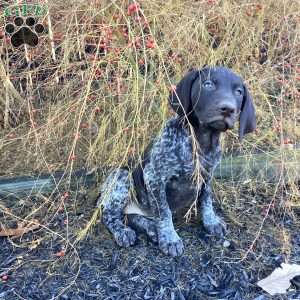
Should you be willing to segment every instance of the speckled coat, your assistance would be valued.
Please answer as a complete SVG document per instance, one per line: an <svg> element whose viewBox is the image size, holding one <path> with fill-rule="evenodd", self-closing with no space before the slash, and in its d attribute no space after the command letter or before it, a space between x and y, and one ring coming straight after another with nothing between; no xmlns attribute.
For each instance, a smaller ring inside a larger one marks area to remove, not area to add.
<svg viewBox="0 0 300 300"><path fill-rule="evenodd" d="M241 96L234 94L236 87L243 86L239 77L226 68L216 68L202 73L198 72L189 73L179 84L176 89L179 101L170 98L170 103L178 115L168 120L162 130L145 152L143 159L134 169L122 168L113 170L102 185L98 205L103 207L102 221L113 235L118 245L125 247L133 245L136 239L136 232L143 231L154 242L158 243L160 250L166 254L176 256L183 254L183 243L174 228L171 214L179 208L187 207L196 201L200 209L204 226L210 233L222 236L225 229L225 224L215 213L212 203L211 179L215 168L221 157L221 151L219 141L221 132L226 130L223 123L233 124L238 112L242 112L240 116L240 136L255 129L255 116L252 101L246 88ZM219 92L216 87L213 93L205 90L194 93L195 85L207 81L213 74L215 82L219 81ZM124 214L128 219L128 227L124 222ZM227 102L219 100L225 98ZM196 97L198 102L193 103ZM230 108L231 113L227 114ZM205 118L211 116L209 120Z"/></svg>

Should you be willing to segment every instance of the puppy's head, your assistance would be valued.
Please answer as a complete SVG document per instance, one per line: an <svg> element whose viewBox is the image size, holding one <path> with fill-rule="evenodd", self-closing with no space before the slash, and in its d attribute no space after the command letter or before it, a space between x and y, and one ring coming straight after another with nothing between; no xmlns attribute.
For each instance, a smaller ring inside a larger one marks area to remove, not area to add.
<svg viewBox="0 0 300 300"><path fill-rule="evenodd" d="M241 140L244 135L255 130L256 126L256 120L255 111L252 99L248 90L241 78L230 70L224 67L206 67L200 70L194 70L188 73L179 83L169 97L170 104L174 111L182 118L187 118L193 126L205 126L217 131L225 131L234 127L235 122L239 119L239 136Z"/></svg>

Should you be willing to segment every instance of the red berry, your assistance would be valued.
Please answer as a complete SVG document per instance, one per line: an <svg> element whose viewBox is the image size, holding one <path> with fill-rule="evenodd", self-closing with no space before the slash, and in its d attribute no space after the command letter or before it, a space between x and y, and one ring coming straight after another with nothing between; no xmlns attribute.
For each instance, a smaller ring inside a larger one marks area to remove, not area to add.
<svg viewBox="0 0 300 300"><path fill-rule="evenodd" d="M250 16L248 17L252 16L252 11L250 9L246 9L246 12L247 16Z"/></svg>
<svg viewBox="0 0 300 300"><path fill-rule="evenodd" d="M93 100L97 99L97 95L89 95L88 98L88 100L93 101ZM97 71L96 70L96 72L97 72Z"/></svg>
<svg viewBox="0 0 300 300"><path fill-rule="evenodd" d="M2 275L1 279L4 281L7 281L8 280L8 276L9 275L6 274Z"/></svg>
<svg viewBox="0 0 300 300"><path fill-rule="evenodd" d="M73 154L74 155L70 155L69 160L75 160L76 158L77 157Z"/></svg>
<svg viewBox="0 0 300 300"><path fill-rule="evenodd" d="M148 49L152 49L155 48L155 45L153 40L147 40L146 45L146 46Z"/></svg>
<svg viewBox="0 0 300 300"><path fill-rule="evenodd" d="M137 16L134 17L134 21L137 22L141 22L142 18L141 17L137 15Z"/></svg>
<svg viewBox="0 0 300 300"><path fill-rule="evenodd" d="M14 133L10 133L8 136L8 137L14 139L12 138L16 138L17 135Z"/></svg>
<svg viewBox="0 0 300 300"><path fill-rule="evenodd" d="M117 14L115 14L114 16L113 14L113 19L114 21L118 21L122 19L122 16Z"/></svg>
<svg viewBox="0 0 300 300"><path fill-rule="evenodd" d="M101 112L101 108L98 106L96 106L94 110L96 112L94 113L98 113Z"/></svg>
<svg viewBox="0 0 300 300"><path fill-rule="evenodd" d="M107 45L106 42L101 42L100 44L100 48L105 49L107 49Z"/></svg>
<svg viewBox="0 0 300 300"><path fill-rule="evenodd" d="M128 152L130 155L135 153L135 147L130 147Z"/></svg>
<svg viewBox="0 0 300 300"><path fill-rule="evenodd" d="M293 144L293 141L290 139L287 138L283 140L283 144Z"/></svg>
<svg viewBox="0 0 300 300"><path fill-rule="evenodd" d="M128 14L130 17L133 13L137 13L139 11L140 7L141 6L137 3L133 3L129 5L128 8Z"/></svg>
<svg viewBox="0 0 300 300"><path fill-rule="evenodd" d="M78 133L74 133L73 135L75 140L78 140L80 138L80 134Z"/></svg>
<svg viewBox="0 0 300 300"><path fill-rule="evenodd" d="M258 10L262 10L263 7L262 4L257 4L256 7L257 12Z"/></svg>
<svg viewBox="0 0 300 300"><path fill-rule="evenodd" d="M149 22L146 20L144 20L143 25L145 28L149 27Z"/></svg>
<svg viewBox="0 0 300 300"><path fill-rule="evenodd" d="M99 68L98 67L95 71L95 74L99 76L101 76L103 73L103 71Z"/></svg>
<svg viewBox="0 0 300 300"><path fill-rule="evenodd" d="M63 39L63 34L60 32L55 32L53 35L53 40L56 41L62 41Z"/></svg>
<svg viewBox="0 0 300 300"><path fill-rule="evenodd" d="M89 127L88 123L81 123L80 126L80 128L84 129Z"/></svg>
<svg viewBox="0 0 300 300"><path fill-rule="evenodd" d="M60 251L54 254L56 255L54 256L61 257L65 256L65 252L66 251L62 250Z"/></svg>

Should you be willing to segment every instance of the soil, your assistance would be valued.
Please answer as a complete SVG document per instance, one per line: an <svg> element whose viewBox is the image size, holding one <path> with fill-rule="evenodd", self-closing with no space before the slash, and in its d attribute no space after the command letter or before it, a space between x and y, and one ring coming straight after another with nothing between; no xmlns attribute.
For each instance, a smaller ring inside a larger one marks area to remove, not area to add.
<svg viewBox="0 0 300 300"><path fill-rule="evenodd" d="M267 199L256 196L254 201L245 201L230 207L225 203L221 204L221 213L229 227L225 240L218 240L206 234L199 220L195 216L188 224L178 217L175 221L178 232L184 241L185 253L179 258L167 257L160 252L157 246L148 241L145 236L139 235L136 245L127 249L119 248L99 220L85 239L76 244L73 243L78 232L88 221L93 211L94 203L86 198L86 194L78 192L77 194L68 196L63 212L57 209L62 200L58 196L49 203L44 199L45 213L43 218L41 208L39 218L44 227L18 238L0 238L0 289L0 299L10 300L14 299L112 299L133 299L191 300L206 299L252 300L283 299L300 299L300 280L296 277L286 294L271 297L256 285L257 281L267 276L283 262L292 263L299 263L300 246L300 234L296 211L288 213L281 213L272 207L262 227ZM13 202L7 199L5 204L10 212L16 212L21 200ZM37 205L41 204L41 199L36 198L29 200ZM18 209L19 215L26 212L23 200L22 209ZM0 218L10 225L9 218L4 215ZM244 191L245 196L250 195L250 191ZM28 203L32 210L33 204ZM251 246L256 237L257 241Z"/></svg>

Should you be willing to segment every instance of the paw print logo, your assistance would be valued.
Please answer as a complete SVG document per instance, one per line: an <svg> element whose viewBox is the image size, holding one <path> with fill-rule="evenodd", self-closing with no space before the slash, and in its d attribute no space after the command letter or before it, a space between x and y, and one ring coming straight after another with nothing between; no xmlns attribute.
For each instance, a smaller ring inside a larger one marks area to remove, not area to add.
<svg viewBox="0 0 300 300"><path fill-rule="evenodd" d="M44 31L44 26L41 24L36 22L35 18L31 17L27 17L25 20L21 17L16 17L13 22L14 23L9 23L5 26L5 30L7 34L11 36L10 41L11 39L11 44L15 47L19 47L24 44L26 44L29 46L34 47L38 45L38 35L42 34Z"/></svg>

